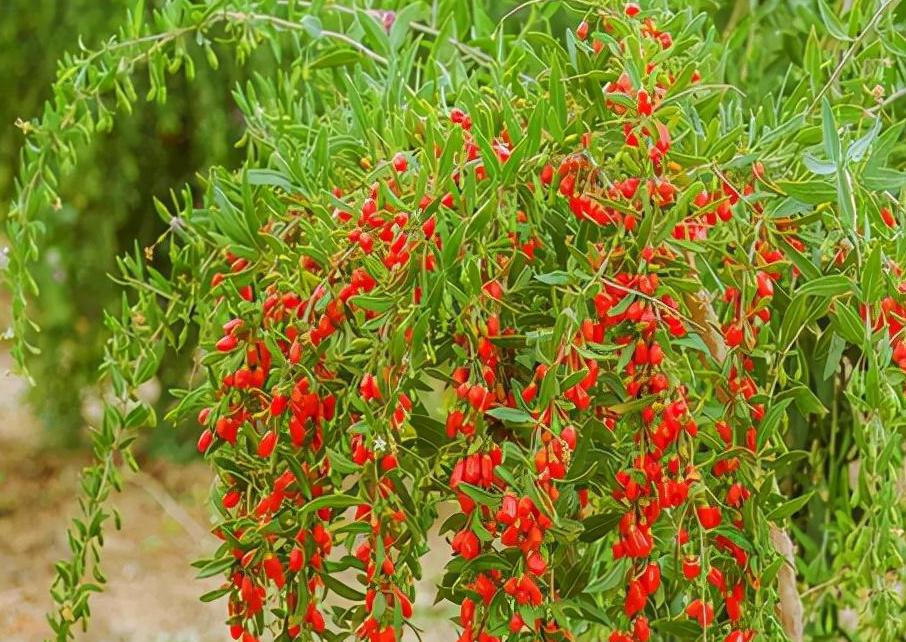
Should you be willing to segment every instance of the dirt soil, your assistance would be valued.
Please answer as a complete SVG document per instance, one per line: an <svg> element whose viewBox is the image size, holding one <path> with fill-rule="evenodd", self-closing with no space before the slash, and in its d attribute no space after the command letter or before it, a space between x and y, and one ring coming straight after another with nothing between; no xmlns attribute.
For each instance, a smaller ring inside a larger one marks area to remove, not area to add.
<svg viewBox="0 0 906 642"><path fill-rule="evenodd" d="M206 509L210 475L205 463L178 466L166 461L147 461L140 473L129 477L122 493L112 499L122 515L123 530L116 532L110 522L101 565L109 581L104 593L93 596L90 631L77 635L78 640L88 642L210 642L230 639L224 626L225 602L201 603L197 597L220 584L218 578L197 581L190 563L212 549ZM65 527L77 509L78 472L88 461L84 453L47 453L40 448L41 427L29 413L21 398L26 383L8 372L11 362L5 351L0 354L0 534L0 638L6 642L34 642L48 638L51 632L44 617L51 604L49 592L54 563L68 554ZM438 642L455 639L449 608L433 607L433 584L441 573L450 547L438 540L425 562L426 579L418 593L413 623L423 630L423 642ZM405 639L415 639L410 632Z"/></svg>

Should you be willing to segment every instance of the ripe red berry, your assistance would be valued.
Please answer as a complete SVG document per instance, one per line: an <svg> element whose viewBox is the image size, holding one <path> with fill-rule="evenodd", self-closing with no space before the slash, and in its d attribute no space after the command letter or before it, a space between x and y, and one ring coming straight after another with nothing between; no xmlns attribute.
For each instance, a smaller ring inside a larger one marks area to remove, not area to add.
<svg viewBox="0 0 906 642"><path fill-rule="evenodd" d="M566 443L570 450L575 450L577 443L577 433L575 427L570 425L564 428L561 432L560 436Z"/></svg>
<svg viewBox="0 0 906 642"><path fill-rule="evenodd" d="M304 552L299 547L294 547L290 553L289 558L288 567L291 572L297 572L301 570L304 562Z"/></svg>
<svg viewBox="0 0 906 642"><path fill-rule="evenodd" d="M232 335L228 335L223 337L217 342L216 347L218 351L223 352L227 352L231 351L237 347L238 341L236 337Z"/></svg>
<svg viewBox="0 0 906 642"><path fill-rule="evenodd" d="M712 567L709 571L707 575L707 581L718 590L723 591L725 590L725 586L723 573L717 567Z"/></svg>
<svg viewBox="0 0 906 642"><path fill-rule="evenodd" d="M650 626L647 618L643 616L638 616L635 621L633 627L633 632L636 642L647 642L650 638Z"/></svg>
<svg viewBox="0 0 906 642"><path fill-rule="evenodd" d="M707 505L696 507L696 515L701 526L705 529L713 529L720 525L722 519L722 515L720 507L714 507Z"/></svg>
<svg viewBox="0 0 906 642"><path fill-rule="evenodd" d="M317 608L314 602L310 602L305 618L306 622L311 625L312 630L318 633L322 633L325 628L325 622L323 616Z"/></svg>
<svg viewBox="0 0 906 642"><path fill-rule="evenodd" d="M462 530L454 537L453 544L454 549L464 558L468 560L473 559L478 555L481 549L480 541L473 531L469 530Z"/></svg>
<svg viewBox="0 0 906 642"><path fill-rule="evenodd" d="M381 468L383 472L388 472L396 468L398 464L396 456L392 454L388 454L382 458L381 463Z"/></svg>
<svg viewBox="0 0 906 642"><path fill-rule="evenodd" d="M540 173L539 177L542 184L547 186L551 184L553 179L554 169L549 163L544 165Z"/></svg>
<svg viewBox="0 0 906 642"><path fill-rule="evenodd" d="M701 565L698 557L685 557L682 563L682 568L683 576L688 580L696 579L701 571Z"/></svg>
<svg viewBox="0 0 906 642"><path fill-rule="evenodd" d="M657 563L653 562L647 565L640 578L640 580L646 593L650 595L656 592L660 586L661 582L661 577L660 568Z"/></svg>
<svg viewBox="0 0 906 642"><path fill-rule="evenodd" d="M772 297L774 293L773 282L768 274L763 271L759 271L756 275L757 291L759 296L763 298L768 298Z"/></svg>
<svg viewBox="0 0 906 642"><path fill-rule="evenodd" d="M644 608L647 599L640 583L636 581L631 581L627 591L624 603L624 611L627 617L631 618Z"/></svg>
<svg viewBox="0 0 906 642"><path fill-rule="evenodd" d="M257 452L258 456L262 458L268 458L273 452L277 442L277 433L274 431L269 431L263 436L258 445Z"/></svg>
<svg viewBox="0 0 906 642"><path fill-rule="evenodd" d="M275 394L272 399L270 406L270 412L271 416L278 416L284 413L288 404L288 398L283 395Z"/></svg>
<svg viewBox="0 0 906 642"><path fill-rule="evenodd" d="M541 575L546 571L547 567L546 561L544 559L538 552L532 552L526 560L526 567L529 572L535 575Z"/></svg>
<svg viewBox="0 0 906 642"><path fill-rule="evenodd" d="M525 622L519 613L514 611L509 621L508 626L509 630L513 633L518 633L525 626Z"/></svg>
<svg viewBox="0 0 906 642"><path fill-rule="evenodd" d="M743 328L738 324L733 324L726 329L724 334L726 343L730 347L735 347L740 345L744 338Z"/></svg>
<svg viewBox="0 0 906 642"><path fill-rule="evenodd" d="M205 453L212 444L214 435L210 430L204 430L200 435L197 444L197 449L199 453Z"/></svg>
<svg viewBox="0 0 906 642"><path fill-rule="evenodd" d="M493 299L500 300L503 296L503 290L500 284L496 281L490 281L483 286L483 290Z"/></svg>
<svg viewBox="0 0 906 642"><path fill-rule="evenodd" d="M653 112L653 106L650 100L648 92L644 89L640 89L637 96L637 109L639 114L645 116L650 116Z"/></svg>
<svg viewBox="0 0 906 642"><path fill-rule="evenodd" d="M236 506L239 502L241 498L239 491L234 489L228 492L223 496L222 500L222 504L224 508L230 509Z"/></svg>

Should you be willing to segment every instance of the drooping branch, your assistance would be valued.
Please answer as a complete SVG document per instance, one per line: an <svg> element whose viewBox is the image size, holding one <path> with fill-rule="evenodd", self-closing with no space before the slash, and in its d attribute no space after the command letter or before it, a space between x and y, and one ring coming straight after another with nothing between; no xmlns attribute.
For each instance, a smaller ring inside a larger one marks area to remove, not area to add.
<svg viewBox="0 0 906 642"><path fill-rule="evenodd" d="M793 545L792 541L786 531L772 524L770 528L771 541L775 550L786 562L777 575L779 602L777 607L784 631L792 642L801 642L803 638L803 606L798 590ZM712 305L712 294L702 287L698 292L687 294L685 300L692 317L703 330L702 338L714 360L721 364L727 359L727 347L719 328L718 317ZM687 259L693 271L696 270L693 256Z"/></svg>

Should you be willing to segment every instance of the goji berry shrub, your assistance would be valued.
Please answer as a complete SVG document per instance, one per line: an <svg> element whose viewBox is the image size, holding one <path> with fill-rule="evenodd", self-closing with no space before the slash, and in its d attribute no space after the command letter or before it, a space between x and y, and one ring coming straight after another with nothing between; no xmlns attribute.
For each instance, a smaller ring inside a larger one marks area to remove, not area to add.
<svg viewBox="0 0 906 642"><path fill-rule="evenodd" d="M107 487L119 482L115 454L128 455L135 428L154 418L134 391L153 375L167 347L198 351L196 373L171 415L198 418L198 449L216 473L213 531L223 544L198 564L201 576L224 575L223 586L202 599L220 600L233 639L415 639L414 587L436 528L451 552L435 598L455 605L460 640L776 640L840 634L849 608L871 639L899 640L903 630L902 452L904 344L901 131L887 103L862 104L836 87L856 49L899 35L880 7L849 14L859 33L818 88L801 68L791 67L776 95L750 104L743 89L722 83L723 46L704 15L625 5L519 7L498 17L452 2L379 11L316 5L267 3L168 13L167 36L144 36L140 44L223 30L243 51L265 37L288 69L236 91L236 102L246 117L248 160L238 171L213 170L200 198L188 193L159 209L172 231L155 246L121 262L133 299L115 319L104 372L114 394L97 437L100 464L86 472L86 516L71 533L75 559L58 567L54 631L63 640L86 615L102 525ZM823 573L849 594L834 596L797 584L797 573ZM792 448L806 430L831 436ZM870 595L878 611L860 613L859 595ZM571 25L565 36L550 26L564 19Z"/></svg>

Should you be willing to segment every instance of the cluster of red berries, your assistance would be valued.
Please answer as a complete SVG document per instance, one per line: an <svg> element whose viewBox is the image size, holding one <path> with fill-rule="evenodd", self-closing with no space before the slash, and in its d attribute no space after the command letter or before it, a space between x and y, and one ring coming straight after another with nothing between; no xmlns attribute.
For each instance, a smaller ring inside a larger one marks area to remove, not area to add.
<svg viewBox="0 0 906 642"><path fill-rule="evenodd" d="M605 505L619 512L607 562L623 565L622 612L610 642L648 642L655 605L666 592L689 595L683 603L687 617L730 642L747 641L754 636L744 604L758 583L750 567L742 509L751 495L741 449L757 454L757 425L764 415L752 374L759 327L766 325L783 255L763 237L753 249L759 267L752 283L725 290L721 336L732 362L718 388L726 417L704 416L696 382L679 380L684 354L672 345L701 330L669 281L671 268L688 260L673 242L700 242L753 204L754 184L738 190L722 175L690 202L681 220L672 219L661 240L636 243L635 234L676 205L680 192L675 143L660 107L676 81L675 70L663 57L646 65L641 87L620 69L603 88L602 105L619 118L615 136L584 132L578 150L559 150L525 166L532 175L515 190L498 189L500 216L486 224L496 237L478 250L455 233L479 207L470 189L516 157L529 123L514 121L488 135L464 109L450 109L439 136L458 139L450 172L425 178L423 170L451 154L441 146L392 152L376 167L362 158L368 181L333 188L327 217L294 205L287 225L266 230L293 248L301 228L331 225L324 247L308 247L290 276L231 252L211 283L229 317L216 343L224 373L198 418L204 428L197 447L206 454L224 450L235 465L222 471L224 526L219 532L234 559L228 584L230 632L248 642L264 632L263 610L274 599L281 633L327 633L323 604L334 568L356 568L363 588L361 605L332 615L335 624L370 642L395 642L412 614L414 563L423 538L413 495L456 499L459 509L450 543L460 576L447 595L459 603L460 642L497 642L510 634L573 640L554 572L565 546L551 532L560 518L578 523ZM574 317L552 348L541 347L550 331L519 299L536 266L552 264L559 249L545 242L550 230L523 196L563 211L564 223L583 231L587 246L569 248L590 283L577 292L567 282L561 294L572 297ZM591 443L606 443L618 462L604 479L570 481L573 465ZM446 443L434 446L428 462L404 459L422 436L415 424L427 415L445 418ZM642 36L650 58L672 46L672 37L631 3L624 12ZM426 366L449 383L443 409L429 408L417 391L425 387L417 368ZM610 176L600 169L616 146L627 161L625 174ZM604 46L585 21L575 31L580 42L593 37L592 55ZM727 452L715 453L699 431L711 426ZM340 562L328 560L335 540L352 553ZM496 561L489 567L470 564L486 556ZM345 521L336 507L355 509ZM670 555L681 561L675 569L664 563ZM599 28L611 33L607 17Z"/></svg>
<svg viewBox="0 0 906 642"><path fill-rule="evenodd" d="M371 462L376 462L377 466L369 466L363 475L368 481L369 503L358 505L354 518L368 525L368 534L355 551L355 556L365 567L365 580L367 584L364 607L366 616L357 631L358 636L371 642L391 642L398 639L398 629L394 622L397 608L401 617L407 620L412 616L413 609L406 585L399 582L395 560L397 540L404 534L405 513L397 502L394 472L398 467L396 456L392 452L379 457L366 447L362 435L357 433L352 436L352 457L355 464L365 467ZM380 609L375 605L380 599Z"/></svg>
<svg viewBox="0 0 906 642"><path fill-rule="evenodd" d="M645 608L661 587L660 552L654 532L660 519L668 515L676 530L675 547L686 548L694 541L679 515L703 477L691 459L698 449L699 425L691 410L686 386L671 379L669 363L657 335L683 337L689 329L676 301L665 293L660 295L656 272L631 276L622 273L595 301L600 323L589 322L584 340L625 346L625 389L633 399L645 400L631 434L637 450L629 466L618 471L612 497L626 509L619 525L619 538L613 545L613 559L630 559L623 610L629 622L628 630L612 632L611 642L646 642L651 636ZM654 178L631 177L613 183L608 190L609 200L633 202L642 183L653 205L664 208L674 202L676 188L663 174L669 165L671 135L665 124L653 118L673 79L662 74L651 90L634 86L626 72L605 87L608 107L624 118L623 130L625 146L635 149L648 140L647 156ZM724 522L723 507L695 499L694 512L701 539L713 540L714 548L734 562L732 569L719 554L711 554L707 578L723 600L731 628L726 640L749 639L754 633L739 628L748 573L746 552L725 534L713 532ZM637 216L595 204L596 169L593 161L584 156L579 163L570 158L561 163L559 192L568 198L575 217L602 224L621 222L629 233L637 227ZM706 240L709 227L730 220L739 200L755 191L750 186L741 194L724 181L722 192L698 194L693 204L696 210L673 229L673 238L679 240ZM751 491L733 476L741 465L738 457L717 460L711 471L714 477L728 480L727 505L738 510ZM766 323L775 274L758 272L756 300L749 313ZM713 603L696 598L685 611L704 628L712 627L715 617ZM659 263L676 259L670 250L647 247L641 256L650 271L658 270ZM646 18L641 31L668 49L672 44L670 34L659 30ZM702 565L698 556L687 552L683 569L686 580L696 579ZM723 335L730 348L741 344L735 333L741 322L735 317ZM643 294L617 315L608 315L629 292ZM747 391L750 387L739 383L734 369L727 387ZM542 185L552 183L553 173L545 167L541 176ZM719 430L728 446L733 446L731 431ZM588 33L585 22L576 32L581 40ZM575 196L575 184L586 185L585 194ZM657 67L649 63L645 74L654 77ZM618 426L634 426L625 414ZM742 529L741 515L734 520L733 528ZM634 16L639 12L634 6L626 14ZM635 210L641 212L643 203L635 202ZM751 359L744 358L745 365L751 368ZM732 585L724 577L734 577Z"/></svg>

